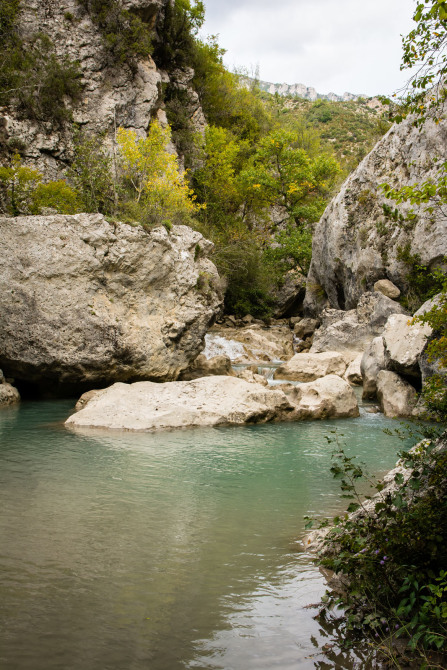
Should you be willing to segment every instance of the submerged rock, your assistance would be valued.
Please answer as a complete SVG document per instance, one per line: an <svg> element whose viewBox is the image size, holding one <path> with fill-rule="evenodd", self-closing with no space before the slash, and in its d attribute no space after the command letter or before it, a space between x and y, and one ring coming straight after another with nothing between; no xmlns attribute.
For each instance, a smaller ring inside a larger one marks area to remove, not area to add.
<svg viewBox="0 0 447 670"><path fill-rule="evenodd" d="M247 423L262 423L285 417L293 411L293 406L282 392L267 389L260 385L232 377L204 377L193 381L168 383L138 382L130 385L118 383L92 397L82 409L67 420L65 425L74 428L102 428L141 431L150 431L205 426L239 425Z"/></svg>
<svg viewBox="0 0 447 670"><path fill-rule="evenodd" d="M320 353L298 353L286 363L277 368L274 375L274 379L283 379L293 381L308 382L332 374L343 376L347 367L347 363L344 357L340 353L332 351L327 351Z"/></svg>
<svg viewBox="0 0 447 670"><path fill-rule="evenodd" d="M0 219L2 250L0 261L0 364L7 375L21 382L33 383L45 389L78 391L119 381L175 379L202 350L205 333L221 307L222 297L217 271L207 256L213 245L187 226L174 226L170 234L162 227L147 232L141 227L109 222L101 215L80 214L73 216L36 216ZM206 290L202 290L198 278L206 276Z"/></svg>

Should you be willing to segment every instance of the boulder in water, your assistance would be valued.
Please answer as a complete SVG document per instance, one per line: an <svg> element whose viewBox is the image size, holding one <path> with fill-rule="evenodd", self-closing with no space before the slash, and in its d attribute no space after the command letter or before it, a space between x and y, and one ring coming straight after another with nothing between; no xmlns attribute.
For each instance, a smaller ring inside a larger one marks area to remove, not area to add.
<svg viewBox="0 0 447 670"><path fill-rule="evenodd" d="M260 385L232 377L222 376L218 377L205 377L191 381L163 383L141 382L130 384L117 383L93 396L81 410L69 417L65 425L70 428L101 428L136 431L151 431L203 426L241 425L247 423L261 423L284 418L293 411L293 406L281 391L269 390Z"/></svg>
<svg viewBox="0 0 447 670"><path fill-rule="evenodd" d="M416 391L409 383L404 380L397 374L393 372L382 370L377 377L377 395L381 409L386 416L392 418L412 416L416 405L417 395Z"/></svg>
<svg viewBox="0 0 447 670"><path fill-rule="evenodd" d="M338 375L328 375L315 381L299 385L288 391L287 397L296 406L292 418L296 420L348 418L359 416L358 402L350 385Z"/></svg>
<svg viewBox="0 0 447 670"><path fill-rule="evenodd" d="M298 353L286 363L277 368L274 375L274 379L283 379L292 381L307 382L333 374L342 376L346 373L347 364L343 355L338 352L330 351L319 353Z"/></svg>

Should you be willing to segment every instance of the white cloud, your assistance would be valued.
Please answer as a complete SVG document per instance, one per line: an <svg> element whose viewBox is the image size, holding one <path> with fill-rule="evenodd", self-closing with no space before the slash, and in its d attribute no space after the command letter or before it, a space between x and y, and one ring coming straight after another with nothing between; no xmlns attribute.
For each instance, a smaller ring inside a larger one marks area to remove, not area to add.
<svg viewBox="0 0 447 670"><path fill-rule="evenodd" d="M314 87L321 93L347 91L372 95L379 93L391 93L407 79L406 75L400 72L401 50L401 34L406 34L412 27L411 17L415 6L414 0L275 0L205 0L208 16L202 34L219 34L219 44L227 50L225 61L228 66L255 68L259 63L261 79L274 82L301 83Z"/></svg>

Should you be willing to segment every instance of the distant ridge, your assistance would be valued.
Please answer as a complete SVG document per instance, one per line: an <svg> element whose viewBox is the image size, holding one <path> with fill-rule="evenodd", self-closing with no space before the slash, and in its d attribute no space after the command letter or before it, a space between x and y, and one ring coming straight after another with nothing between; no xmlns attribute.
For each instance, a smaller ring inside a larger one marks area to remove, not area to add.
<svg viewBox="0 0 447 670"><path fill-rule="evenodd" d="M360 98L367 98L370 96L365 96L353 94L346 92L342 95L338 95L332 92L325 94L320 94L312 87L308 87L299 83L290 85L285 83L273 83L259 80L258 84L261 90L274 95L277 93L282 96L297 96L308 100L315 101L319 99L340 102L354 101Z"/></svg>

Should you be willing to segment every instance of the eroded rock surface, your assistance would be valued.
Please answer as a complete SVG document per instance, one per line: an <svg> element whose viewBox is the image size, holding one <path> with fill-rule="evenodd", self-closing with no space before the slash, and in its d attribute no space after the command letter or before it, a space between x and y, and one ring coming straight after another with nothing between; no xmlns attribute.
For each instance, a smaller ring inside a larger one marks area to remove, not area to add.
<svg viewBox="0 0 447 670"><path fill-rule="evenodd" d="M363 294L355 309L346 311L326 308L321 315L322 326L315 332L311 349L312 353L327 351L352 352L352 358L356 358L356 354L364 351L372 339L382 333L388 318L392 314L406 314L405 310L396 302L377 291Z"/></svg>
<svg viewBox="0 0 447 670"><path fill-rule="evenodd" d="M351 386L339 376L331 374L312 382L299 385L290 390L287 395L290 400L296 407L295 411L292 416L294 420L345 418L359 417L359 410L357 400Z"/></svg>
<svg viewBox="0 0 447 670"><path fill-rule="evenodd" d="M238 425L248 423L263 423L276 419L284 418L293 411L293 407L282 391L269 390L260 385L232 377L204 377L190 382L175 382L159 384L150 382L138 382L130 385L117 383L95 396L78 412L73 415L66 421L66 426L74 428L102 428L141 431L150 431L205 426Z"/></svg>
<svg viewBox="0 0 447 670"><path fill-rule="evenodd" d="M346 371L347 363L344 357L340 353L331 351L319 353L298 353L286 363L277 368L274 375L275 379L283 379L292 381L309 382L328 375L338 375L343 376Z"/></svg>
<svg viewBox="0 0 447 670"><path fill-rule="evenodd" d="M175 379L201 351L205 334L220 308L222 299L217 271L206 256L213 246L198 233L185 226L174 226L170 234L163 227L147 232L140 227L108 223L103 216L81 214L73 216L0 218L1 252L0 263L0 364L6 375L23 382L32 382L44 387L89 388L119 381L146 379L157 380ZM200 291L197 280L204 272L209 279L207 292ZM195 251L198 244L202 251L198 258Z"/></svg>
<svg viewBox="0 0 447 670"><path fill-rule="evenodd" d="M416 323L412 323L412 320L405 316L396 314L391 316L388 320L382 336L384 344L384 350L386 369L397 372L405 376L414 377L418 379L421 375L419 363L420 357L426 346L428 339L432 333L432 328L426 324Z"/></svg>
<svg viewBox="0 0 447 670"><path fill-rule="evenodd" d="M376 281L387 278L403 292L407 287L408 268L399 255L399 249L407 249L410 254L419 254L421 264L431 268L442 265L443 259L447 254L447 218L437 209L433 215L424 211L424 207L414 207L409 204L398 206L403 217L409 208L414 208L416 217L405 223L395 214L396 204L384 198L380 184L387 183L396 188L437 177L436 159L439 166L447 157L447 119L440 113L441 121L437 124L429 119L421 129L414 127L411 118L393 126L345 182L340 191L327 208L314 233L312 262L308 278L305 307L309 315L318 314L327 298L330 308L350 310L354 308L362 294L372 289Z"/></svg>

